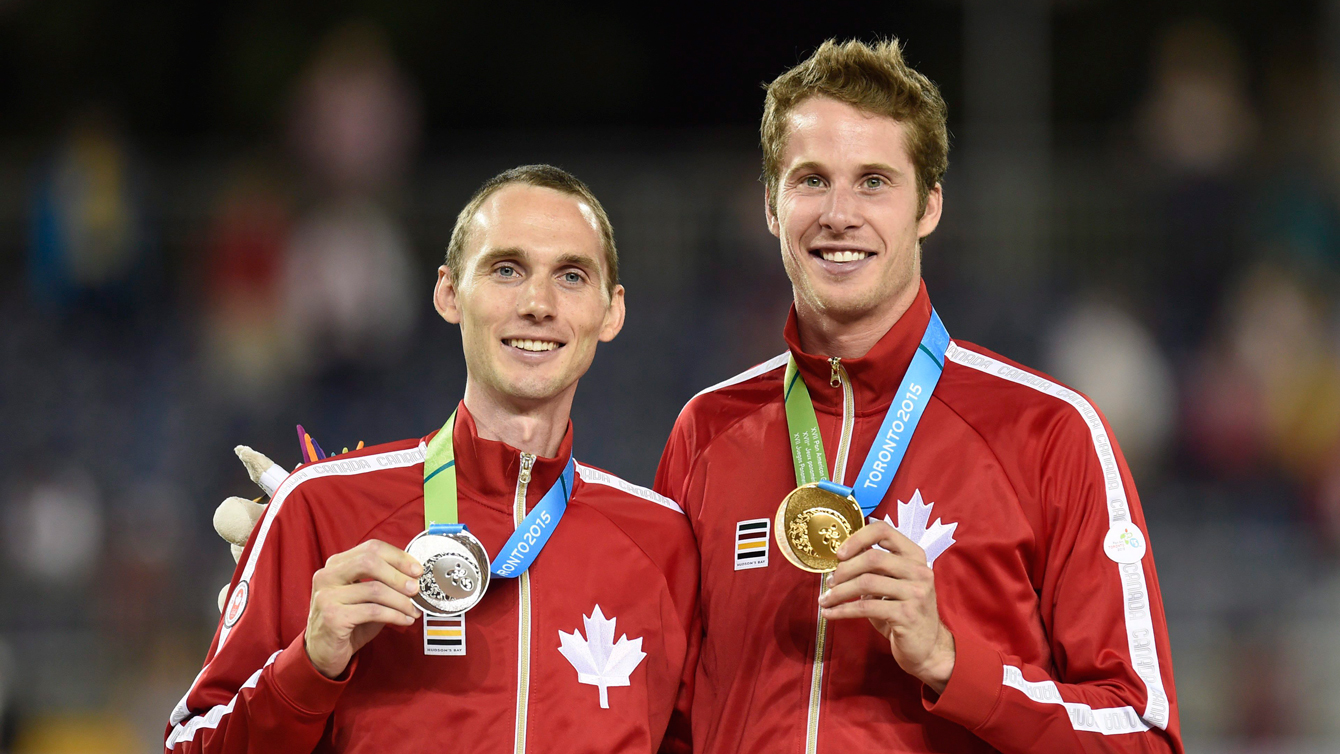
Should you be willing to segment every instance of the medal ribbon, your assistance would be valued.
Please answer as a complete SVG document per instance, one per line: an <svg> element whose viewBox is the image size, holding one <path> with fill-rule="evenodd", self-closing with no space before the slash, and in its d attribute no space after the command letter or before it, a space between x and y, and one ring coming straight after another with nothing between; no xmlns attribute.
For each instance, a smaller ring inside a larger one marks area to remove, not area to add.
<svg viewBox="0 0 1340 754"><path fill-rule="evenodd" d="M520 524L504 545L499 557L492 561L491 574L499 578L517 577L529 568L545 545L563 516L570 498L576 463L570 456L562 474ZM455 416L455 411L427 447L424 469L424 508L426 529L432 534L451 534L466 530L466 526L459 522L453 436Z"/></svg>
<svg viewBox="0 0 1340 754"><path fill-rule="evenodd" d="M789 359L784 380L784 400L797 486L817 482L820 487L843 496L852 495L860 505L863 515L868 517L884 498L903 460L907 447L941 374L950 338L935 309L899 388L882 422L880 431L864 462L853 488L829 481L824 448L811 398L793 356Z"/></svg>

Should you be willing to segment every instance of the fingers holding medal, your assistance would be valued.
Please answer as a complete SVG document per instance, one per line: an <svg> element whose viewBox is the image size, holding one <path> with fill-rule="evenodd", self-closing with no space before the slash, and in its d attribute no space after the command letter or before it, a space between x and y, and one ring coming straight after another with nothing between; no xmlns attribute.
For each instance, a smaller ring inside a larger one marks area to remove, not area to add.
<svg viewBox="0 0 1340 754"><path fill-rule="evenodd" d="M921 548L884 521L874 521L853 534L839 549L839 564L830 578L829 587L818 598L823 617L829 620L865 618L889 641L892 654L903 669L927 683L938 692L942 691L952 671L955 656L953 636L941 622L938 610L933 573Z"/></svg>
<svg viewBox="0 0 1340 754"><path fill-rule="evenodd" d="M932 572L920 547L888 524L878 520L865 526L862 508L847 488L826 481L802 485L784 498L776 514L773 532L779 548L788 561L805 571L828 574L819 602L823 617L829 620L865 618L889 641L892 654L903 669L925 681L938 691L942 691L954 664L954 638L940 621Z"/></svg>
<svg viewBox="0 0 1340 754"><path fill-rule="evenodd" d="M823 605L837 605L863 599L902 600L930 599L933 604L933 574L920 547L885 522L876 520L854 533L840 549L838 566L831 576Z"/></svg>
<svg viewBox="0 0 1340 754"><path fill-rule="evenodd" d="M406 552L379 540L369 540L329 558L324 566L313 575L309 615L304 641L307 653L314 666L326 677L335 678L345 671L353 655L388 624L411 625L420 614L412 599L419 591L418 580L423 571L422 566Z"/></svg>

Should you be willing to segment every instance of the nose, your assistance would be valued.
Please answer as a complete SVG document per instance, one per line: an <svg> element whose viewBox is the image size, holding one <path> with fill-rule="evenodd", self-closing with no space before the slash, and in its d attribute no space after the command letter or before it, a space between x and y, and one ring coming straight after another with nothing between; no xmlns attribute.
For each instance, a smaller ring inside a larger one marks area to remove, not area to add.
<svg viewBox="0 0 1340 754"><path fill-rule="evenodd" d="M518 298L517 309L519 316L534 322L544 322L554 318L556 303L555 293L548 277L543 275L533 275L525 283Z"/></svg>
<svg viewBox="0 0 1340 754"><path fill-rule="evenodd" d="M863 217L860 210L859 200L852 188L836 184L826 195L819 220L820 224L831 233L840 234L854 229L863 225Z"/></svg>

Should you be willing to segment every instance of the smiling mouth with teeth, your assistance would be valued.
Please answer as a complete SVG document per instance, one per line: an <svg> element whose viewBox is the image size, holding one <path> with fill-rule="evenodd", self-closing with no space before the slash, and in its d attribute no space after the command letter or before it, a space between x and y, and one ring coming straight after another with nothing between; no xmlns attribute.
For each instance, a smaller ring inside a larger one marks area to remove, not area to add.
<svg viewBox="0 0 1340 754"><path fill-rule="evenodd" d="M850 262L859 261L871 256L871 252L844 250L817 250L811 253L818 255L826 261L835 262Z"/></svg>
<svg viewBox="0 0 1340 754"><path fill-rule="evenodd" d="M533 352L541 352L554 350L563 346L564 344L552 341L527 339L504 339L503 343L521 350Z"/></svg>

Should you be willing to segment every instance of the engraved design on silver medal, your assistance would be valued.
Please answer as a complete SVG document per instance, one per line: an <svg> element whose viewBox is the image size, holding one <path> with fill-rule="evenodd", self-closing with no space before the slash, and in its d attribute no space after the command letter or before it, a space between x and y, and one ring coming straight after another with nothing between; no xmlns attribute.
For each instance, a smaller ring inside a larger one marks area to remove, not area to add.
<svg viewBox="0 0 1340 754"><path fill-rule="evenodd" d="M451 583L467 593L473 591L475 582L466 572L462 564L456 562L447 576Z"/></svg>
<svg viewBox="0 0 1340 754"><path fill-rule="evenodd" d="M413 599L416 604L427 613L440 616L460 614L476 605L483 597L489 582L488 557L482 546L473 535L464 531L451 534L431 534L424 532L416 536L406 547L406 551L420 562L425 570L419 581L420 589Z"/></svg>
<svg viewBox="0 0 1340 754"><path fill-rule="evenodd" d="M476 566L451 553L440 553L430 557L423 563L424 573L420 578L420 591L437 601L457 600L467 598L475 591L478 580L478 572Z"/></svg>

